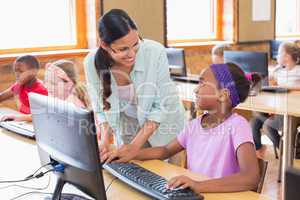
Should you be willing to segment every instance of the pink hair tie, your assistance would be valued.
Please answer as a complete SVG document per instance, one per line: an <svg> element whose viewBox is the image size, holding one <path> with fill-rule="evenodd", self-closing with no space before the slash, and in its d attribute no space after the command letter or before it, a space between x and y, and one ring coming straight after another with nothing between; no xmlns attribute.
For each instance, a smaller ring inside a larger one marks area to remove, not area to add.
<svg viewBox="0 0 300 200"><path fill-rule="evenodd" d="M246 77L248 81L252 81L252 73L246 73L245 76Z"/></svg>

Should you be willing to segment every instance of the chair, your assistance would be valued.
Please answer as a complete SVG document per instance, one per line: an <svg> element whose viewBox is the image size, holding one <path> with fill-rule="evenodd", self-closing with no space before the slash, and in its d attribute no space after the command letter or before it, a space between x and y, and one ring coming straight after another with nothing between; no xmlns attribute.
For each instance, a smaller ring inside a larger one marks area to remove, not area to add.
<svg viewBox="0 0 300 200"><path fill-rule="evenodd" d="M257 187L255 191L255 192L260 193L261 193L263 186L266 173L268 164L268 162L262 159L258 158L258 162L259 168L260 179Z"/></svg>
<svg viewBox="0 0 300 200"><path fill-rule="evenodd" d="M300 186L300 170L295 168L290 167L288 168L287 168L285 172L286 180L286 187L284 195L284 199L289 200L298 200L300 195L299 184Z"/></svg>
<svg viewBox="0 0 300 200"><path fill-rule="evenodd" d="M295 136L294 145L294 158L296 159L300 158L297 156L299 156L300 152L300 142L298 142L300 139L300 126L297 127L297 132ZM283 144L282 137L281 137L279 150L280 154L279 161L279 169L277 181L278 183L281 182L282 168L282 164L283 148Z"/></svg>
<svg viewBox="0 0 300 200"><path fill-rule="evenodd" d="M279 158L280 160L280 158L277 151L277 147L276 147L275 143L272 142L274 151L275 157L277 160ZM264 132L263 128L260 129L261 135L265 134L264 133ZM281 149L282 149L280 145L279 146L279 153L280 155ZM281 139L279 140L282 140L282 133L281 135Z"/></svg>

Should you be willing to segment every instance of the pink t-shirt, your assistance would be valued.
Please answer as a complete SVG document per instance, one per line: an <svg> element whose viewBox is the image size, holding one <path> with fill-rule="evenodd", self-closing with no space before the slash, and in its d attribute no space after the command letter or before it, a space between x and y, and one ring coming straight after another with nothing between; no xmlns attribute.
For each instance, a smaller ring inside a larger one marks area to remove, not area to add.
<svg viewBox="0 0 300 200"><path fill-rule="evenodd" d="M26 114L31 114L30 109L28 95L31 91L32 92L40 94L47 96L48 95L48 91L47 90L44 86L42 82L39 79L30 86L31 87L27 86L21 85L18 83L17 82L12 85L10 89L15 95L19 95L19 112Z"/></svg>
<svg viewBox="0 0 300 200"><path fill-rule="evenodd" d="M237 159L237 150L241 144L248 142L253 143L253 139L250 126L247 120L241 116L234 113L225 121L214 128L203 128L201 125L201 117L195 119L190 122L177 137L177 139L181 146L186 149L187 155L187 165L188 169L194 172L202 174L212 178L218 178L239 172L240 168Z"/></svg>

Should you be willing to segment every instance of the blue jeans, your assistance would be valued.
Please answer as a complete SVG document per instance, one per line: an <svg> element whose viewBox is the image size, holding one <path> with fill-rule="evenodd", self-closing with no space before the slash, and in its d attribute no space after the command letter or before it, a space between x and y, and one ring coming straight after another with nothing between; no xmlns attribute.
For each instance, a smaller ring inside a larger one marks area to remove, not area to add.
<svg viewBox="0 0 300 200"><path fill-rule="evenodd" d="M251 124L253 137L256 149L257 150L258 150L262 147L261 140L261 129L263 129L263 130L271 140L276 147L279 147L280 137L278 131L282 129L283 123L283 116L281 115L270 115L266 113L255 112L253 117L250 122Z"/></svg>

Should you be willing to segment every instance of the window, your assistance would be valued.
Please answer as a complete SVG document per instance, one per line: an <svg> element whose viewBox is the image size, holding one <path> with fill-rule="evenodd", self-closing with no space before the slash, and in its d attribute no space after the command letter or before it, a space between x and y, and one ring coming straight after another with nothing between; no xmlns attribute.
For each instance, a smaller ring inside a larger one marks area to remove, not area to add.
<svg viewBox="0 0 300 200"><path fill-rule="evenodd" d="M300 36L300 0L277 0L276 3L276 36L279 37L287 37Z"/></svg>
<svg viewBox="0 0 300 200"><path fill-rule="evenodd" d="M24 1L16 0L2 0L0 3L0 25L1 29L0 46L0 51L5 52L23 52L27 50L46 50L82 48L84 44L82 34L85 33L85 23L82 24L84 16L84 1L80 0L28 0Z"/></svg>
<svg viewBox="0 0 300 200"><path fill-rule="evenodd" d="M167 39L169 44L180 42L188 42L197 41L210 40L217 39L218 30L217 21L217 17L222 15L218 15L217 10L217 6L218 0L166 0L167 30Z"/></svg>

